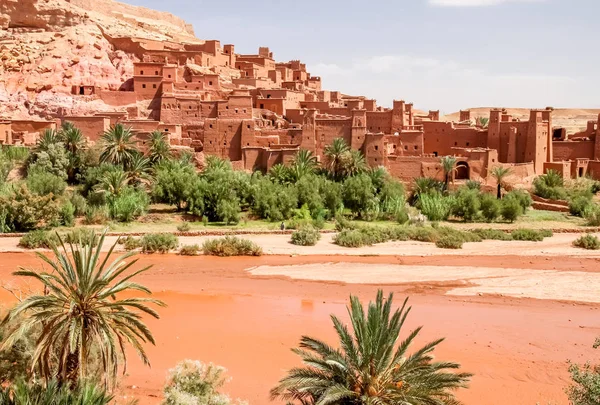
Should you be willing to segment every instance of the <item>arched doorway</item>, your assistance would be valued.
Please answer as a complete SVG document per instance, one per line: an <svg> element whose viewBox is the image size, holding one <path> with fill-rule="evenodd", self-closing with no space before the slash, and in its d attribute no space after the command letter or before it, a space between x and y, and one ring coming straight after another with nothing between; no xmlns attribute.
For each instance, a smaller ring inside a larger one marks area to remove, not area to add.
<svg viewBox="0 0 600 405"><path fill-rule="evenodd" d="M467 180L470 178L469 175L469 168L468 163L464 161L459 161L461 162L457 162L456 166L455 175L455 180Z"/></svg>

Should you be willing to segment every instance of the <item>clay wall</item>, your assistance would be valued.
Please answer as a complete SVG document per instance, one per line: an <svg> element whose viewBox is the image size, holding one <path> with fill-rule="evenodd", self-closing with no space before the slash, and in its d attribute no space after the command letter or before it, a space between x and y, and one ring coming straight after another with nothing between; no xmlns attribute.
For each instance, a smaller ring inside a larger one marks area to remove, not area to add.
<svg viewBox="0 0 600 405"><path fill-rule="evenodd" d="M308 77L307 72L305 71L298 70L294 70L293 73L293 80L297 81L301 81L303 82L307 81Z"/></svg>
<svg viewBox="0 0 600 405"><path fill-rule="evenodd" d="M258 55L238 55L237 57L236 64L240 62L248 62L253 63L257 65L263 66L267 70L275 70L275 61L267 57L262 56Z"/></svg>
<svg viewBox="0 0 600 405"><path fill-rule="evenodd" d="M349 118L328 118L324 117L322 118L317 117L315 125L316 149L316 155L323 155L324 148L332 143L335 138L343 138L349 146L352 144L351 134L352 132L352 120Z"/></svg>
<svg viewBox="0 0 600 405"><path fill-rule="evenodd" d="M134 76L148 76L152 77L157 76L163 77L163 69L164 63L134 62Z"/></svg>
<svg viewBox="0 0 600 405"><path fill-rule="evenodd" d="M545 162L543 166L543 173L547 173L549 169L555 171L561 175L565 180L571 178L571 170L572 162L568 161L561 161L559 162Z"/></svg>
<svg viewBox="0 0 600 405"><path fill-rule="evenodd" d="M363 108L368 112L372 112L376 111L377 107L376 100L372 99L367 99L363 101Z"/></svg>
<svg viewBox="0 0 600 405"><path fill-rule="evenodd" d="M13 143L12 136L12 125L10 121L0 121L0 144L9 145Z"/></svg>
<svg viewBox="0 0 600 405"><path fill-rule="evenodd" d="M319 77L309 77L306 82L308 88L314 90L319 91L322 89L322 85L321 78Z"/></svg>
<svg viewBox="0 0 600 405"><path fill-rule="evenodd" d="M253 119L253 105L251 96L232 96L227 101L217 101L217 116L221 119Z"/></svg>
<svg viewBox="0 0 600 405"><path fill-rule="evenodd" d="M205 119L204 136L204 153L212 155L216 155L223 158L227 158L232 161L236 161L241 160L242 156L241 151L241 144L243 120L227 119Z"/></svg>
<svg viewBox="0 0 600 405"><path fill-rule="evenodd" d="M366 127L369 132L376 133L381 132L385 134L392 134L392 111L370 111L367 107L367 114L366 112L367 120Z"/></svg>
<svg viewBox="0 0 600 405"><path fill-rule="evenodd" d="M279 115L285 115L285 98L266 98L258 97L255 102L255 108L269 110Z"/></svg>
<svg viewBox="0 0 600 405"><path fill-rule="evenodd" d="M594 159L594 141L590 140L586 141L583 140L579 141L553 141L553 160L557 161L570 160L574 160L577 158L581 158Z"/></svg>
<svg viewBox="0 0 600 405"><path fill-rule="evenodd" d="M231 81L237 86L249 86L257 88L264 88L269 89L275 87L275 83L270 80L271 79L265 78L235 78Z"/></svg>
<svg viewBox="0 0 600 405"><path fill-rule="evenodd" d="M116 107L129 105L131 104L135 104L137 100L136 93L132 91L119 91L99 90L98 95L103 102L108 105Z"/></svg>
<svg viewBox="0 0 600 405"><path fill-rule="evenodd" d="M81 131L83 136L92 142L97 142L105 131L109 129L111 124L111 120L109 117L97 116L66 116L62 118L62 122L71 122Z"/></svg>
<svg viewBox="0 0 600 405"><path fill-rule="evenodd" d="M57 125L55 121L28 120L11 120L11 126L12 132L21 132L38 133L42 132L47 129L53 130L57 130Z"/></svg>
<svg viewBox="0 0 600 405"><path fill-rule="evenodd" d="M392 152L402 156L422 156L424 153L424 139L423 132L419 131L403 131L397 136L390 136L387 138L391 140Z"/></svg>
<svg viewBox="0 0 600 405"><path fill-rule="evenodd" d="M598 160L590 160L588 163L588 169L587 173L592 179L596 180L600 180L600 161Z"/></svg>
<svg viewBox="0 0 600 405"><path fill-rule="evenodd" d="M429 154L437 154L438 156L455 155L453 148L460 147L475 148L479 147L483 148L487 146L487 131L478 129L474 127L457 127L451 122L427 121L422 121L424 145L424 153Z"/></svg>
<svg viewBox="0 0 600 405"><path fill-rule="evenodd" d="M137 100L150 100L158 97L161 92L161 88L162 76L136 76L134 79L134 91L136 95Z"/></svg>

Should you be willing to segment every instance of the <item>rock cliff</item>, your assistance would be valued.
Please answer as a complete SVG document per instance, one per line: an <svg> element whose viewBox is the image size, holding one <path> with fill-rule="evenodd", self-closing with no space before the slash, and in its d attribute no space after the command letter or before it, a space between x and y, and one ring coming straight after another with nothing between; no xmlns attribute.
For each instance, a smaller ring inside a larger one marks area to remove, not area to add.
<svg viewBox="0 0 600 405"><path fill-rule="evenodd" d="M52 118L62 113L78 115L101 110L110 111L112 107L104 105L102 101L71 96L72 86L93 85L104 89L117 90L127 78L132 76L134 62L139 58L119 45L131 38L162 40L183 43L200 43L189 24L171 14L129 5L109 0L1 0L0 5L0 117L21 118L37 117Z"/></svg>

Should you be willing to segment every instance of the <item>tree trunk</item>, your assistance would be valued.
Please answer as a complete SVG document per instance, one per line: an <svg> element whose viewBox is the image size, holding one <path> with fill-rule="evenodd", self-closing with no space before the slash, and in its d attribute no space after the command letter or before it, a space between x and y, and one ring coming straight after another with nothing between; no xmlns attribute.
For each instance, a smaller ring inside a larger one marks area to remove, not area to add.
<svg viewBox="0 0 600 405"><path fill-rule="evenodd" d="M497 199L501 199L502 198L501 189L502 188L500 182L497 186Z"/></svg>

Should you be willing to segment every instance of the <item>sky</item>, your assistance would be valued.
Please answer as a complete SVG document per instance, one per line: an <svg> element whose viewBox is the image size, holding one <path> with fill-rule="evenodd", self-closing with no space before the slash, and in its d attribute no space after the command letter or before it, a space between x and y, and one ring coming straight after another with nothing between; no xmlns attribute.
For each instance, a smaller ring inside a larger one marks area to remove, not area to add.
<svg viewBox="0 0 600 405"><path fill-rule="evenodd" d="M234 43L237 53L255 54L259 46L269 46L277 61L300 59L312 75L321 76L324 89L375 98L379 105L391 106L393 99L414 102L416 108L439 110L444 114L470 107L583 108L600 108L600 50L598 46L600 35L600 0L306 0L302 1L268 0L241 1L237 0L123 0L128 3L170 12L192 24L198 39L219 39L222 44Z"/></svg>

